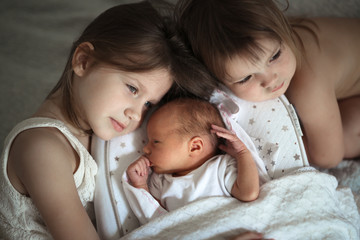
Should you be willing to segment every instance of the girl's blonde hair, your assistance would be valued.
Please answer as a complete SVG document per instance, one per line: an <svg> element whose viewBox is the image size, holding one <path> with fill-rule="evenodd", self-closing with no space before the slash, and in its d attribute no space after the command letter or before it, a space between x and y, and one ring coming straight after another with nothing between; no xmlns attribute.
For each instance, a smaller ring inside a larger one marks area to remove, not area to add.
<svg viewBox="0 0 360 240"><path fill-rule="evenodd" d="M220 81L227 77L227 75L225 63L237 55L245 55L255 62L258 58L263 51L257 40L263 37L272 39L281 43L286 43L294 54L298 62L300 62L302 44L301 40L293 30L293 26L284 14L272 0L179 0L175 10L175 20L177 23L177 27L182 37L196 55ZM294 25L299 25L297 21Z"/></svg>
<svg viewBox="0 0 360 240"><path fill-rule="evenodd" d="M139 3L120 5L111 8L102 13L89 24L80 36L78 40L73 43L68 60L60 80L50 93L47 98L51 98L54 93L60 91L63 97L62 102L66 112L64 113L68 120L80 128L79 120L73 102L72 90L73 78L72 59L75 51L80 44L84 42L89 42L94 46L94 50L88 53L90 57L94 60L94 64L104 64L126 72L146 72L158 69L167 69L176 84L172 88L172 93L187 95L196 95L208 99L213 90L216 86L216 81L184 45L179 39L175 32L174 24L170 16L172 10L171 6L161 1L156 1L153 4L148 1L144 1ZM157 4L158 10L153 7Z"/></svg>

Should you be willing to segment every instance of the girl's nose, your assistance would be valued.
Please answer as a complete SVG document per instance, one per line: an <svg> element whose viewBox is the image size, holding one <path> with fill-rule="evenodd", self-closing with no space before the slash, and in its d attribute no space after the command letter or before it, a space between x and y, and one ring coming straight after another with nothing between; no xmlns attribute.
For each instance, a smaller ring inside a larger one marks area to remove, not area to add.
<svg viewBox="0 0 360 240"><path fill-rule="evenodd" d="M131 120L136 121L140 121L141 119L141 110L136 109L132 108L127 108L125 111L125 116L126 116Z"/></svg>
<svg viewBox="0 0 360 240"><path fill-rule="evenodd" d="M276 80L278 77L277 73L270 73L268 74L262 79L261 86L265 88L272 87L273 83L277 81Z"/></svg>

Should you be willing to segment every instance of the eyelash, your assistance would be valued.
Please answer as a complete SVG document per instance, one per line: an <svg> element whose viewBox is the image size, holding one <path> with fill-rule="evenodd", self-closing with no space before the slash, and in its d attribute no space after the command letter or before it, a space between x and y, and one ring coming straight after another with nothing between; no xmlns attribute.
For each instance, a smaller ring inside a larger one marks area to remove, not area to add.
<svg viewBox="0 0 360 240"><path fill-rule="evenodd" d="M279 49L276 53L270 60L270 62L272 62L276 60L280 57L282 52L281 53L281 49ZM238 82L239 84L243 84L247 82L247 81L251 79L252 75L248 75L248 76Z"/></svg>
<svg viewBox="0 0 360 240"><path fill-rule="evenodd" d="M239 84L243 84L249 80L251 79L252 75L248 75L248 76L238 82Z"/></svg>
<svg viewBox="0 0 360 240"><path fill-rule="evenodd" d="M134 95L136 95L138 93L138 89L135 87L131 85L126 84L128 85L127 86L130 92ZM150 102L148 101L146 101L144 105L145 105L145 107L149 109L150 108L154 105Z"/></svg>
<svg viewBox="0 0 360 240"><path fill-rule="evenodd" d="M134 95L136 95L138 93L138 89L135 87L127 84L127 86L130 92Z"/></svg>
<svg viewBox="0 0 360 240"><path fill-rule="evenodd" d="M270 60L270 62L272 62L278 59L281 55L281 50L279 50Z"/></svg>
<svg viewBox="0 0 360 240"><path fill-rule="evenodd" d="M149 109L150 108L154 105L151 103L152 102L146 101L144 105L145 105L145 107Z"/></svg>

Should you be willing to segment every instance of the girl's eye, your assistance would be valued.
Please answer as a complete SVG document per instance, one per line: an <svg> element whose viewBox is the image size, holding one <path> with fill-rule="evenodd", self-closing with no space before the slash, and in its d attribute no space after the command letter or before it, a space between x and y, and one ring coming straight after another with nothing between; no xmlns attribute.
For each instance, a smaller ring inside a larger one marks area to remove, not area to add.
<svg viewBox="0 0 360 240"><path fill-rule="evenodd" d="M161 141L155 140L153 140L153 143L156 144L160 142Z"/></svg>
<svg viewBox="0 0 360 240"><path fill-rule="evenodd" d="M148 101L146 101L145 104L144 104L146 108L151 108L152 107L152 103Z"/></svg>
<svg viewBox="0 0 360 240"><path fill-rule="evenodd" d="M246 82L251 79L252 75L249 75L247 76L238 82L240 84L242 84Z"/></svg>
<svg viewBox="0 0 360 240"><path fill-rule="evenodd" d="M270 60L270 62L272 62L279 58L281 54L281 50L279 50Z"/></svg>
<svg viewBox="0 0 360 240"><path fill-rule="evenodd" d="M127 84L127 86L131 93L135 95L138 93L138 89L135 87Z"/></svg>

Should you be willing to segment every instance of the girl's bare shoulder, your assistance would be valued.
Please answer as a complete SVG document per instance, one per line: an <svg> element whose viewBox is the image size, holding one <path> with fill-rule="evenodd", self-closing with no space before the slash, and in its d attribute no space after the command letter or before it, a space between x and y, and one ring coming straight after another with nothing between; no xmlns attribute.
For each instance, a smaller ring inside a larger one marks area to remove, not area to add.
<svg viewBox="0 0 360 240"><path fill-rule="evenodd" d="M319 17L317 18L308 18L315 23L319 26L319 29L326 29L332 31L337 31L339 30L344 31L348 31L350 30L359 32L360 31L359 26L360 22L360 18L354 18L334 17Z"/></svg>
<svg viewBox="0 0 360 240"><path fill-rule="evenodd" d="M41 155L53 154L58 153L71 147L70 143L68 142L63 134L55 128L47 128L41 127L43 128L34 128L26 130L18 134L12 144L10 152L17 152L21 155L25 155L28 156L33 154L38 155L43 154Z"/></svg>
<svg viewBox="0 0 360 240"><path fill-rule="evenodd" d="M314 87L317 83L321 88L325 89L330 87L329 91L334 91L339 99L344 96L348 96L347 92L351 91L351 86L358 85L358 81L360 76L359 64L360 60L360 19L340 18L315 18L310 20L314 23L306 22L306 26L310 27L314 31L312 33L304 29L296 29L304 45L304 57L301 68L297 73L296 77L302 84L309 80L309 86Z"/></svg>
<svg viewBox="0 0 360 240"><path fill-rule="evenodd" d="M62 134L61 132L54 128L34 128L32 129L26 130L18 134L12 143L9 154L7 167L8 177L14 188L19 192L23 194L29 194L28 188L34 183L38 183L44 181L44 176L49 173L53 172L55 168L58 171L72 171L76 166L76 155L70 144Z"/></svg>
<svg viewBox="0 0 360 240"><path fill-rule="evenodd" d="M308 21L304 21L302 24L312 30L310 31L303 28L295 28L295 30L299 35L305 46L307 52L312 51L321 51L322 55L329 54L340 56L347 54L354 54L354 51L358 53L360 50L359 44L360 40L360 19L354 18L313 18Z"/></svg>
<svg viewBox="0 0 360 240"><path fill-rule="evenodd" d="M342 78L349 72L349 69L355 69L355 63L357 66L360 61L360 19L340 18L314 18L309 22L305 21L303 24L313 31L302 28L295 28L295 30L299 35L304 47L302 66L302 71L312 71L313 77L329 82L331 80L333 85L337 85L337 81Z"/></svg>
<svg viewBox="0 0 360 240"><path fill-rule="evenodd" d="M31 171L42 166L58 166L71 167L75 168L77 155L71 145L63 134L55 128L33 128L22 132L16 137L12 144L9 155L9 167L13 166L15 172L20 173L24 171Z"/></svg>

